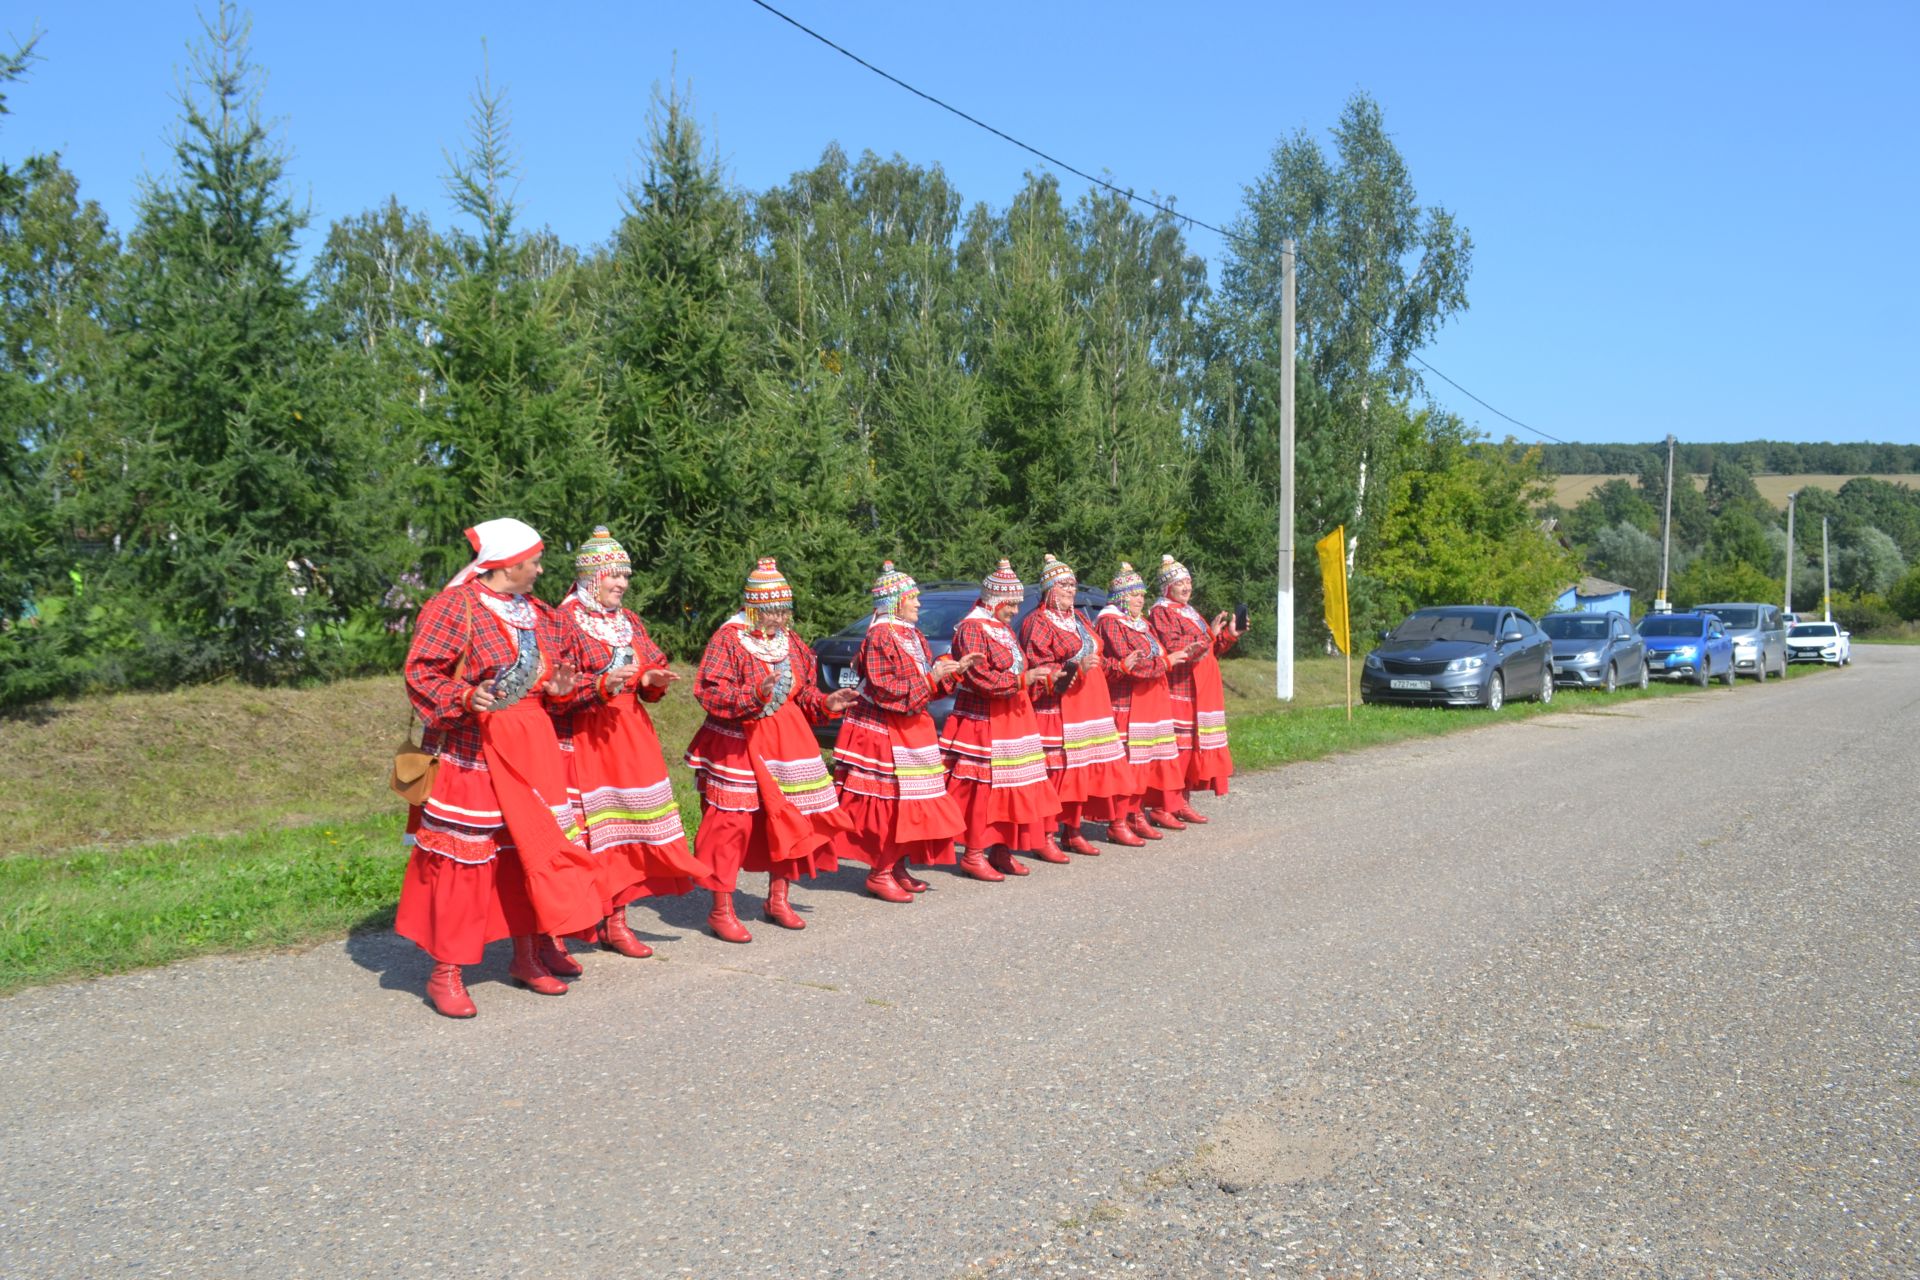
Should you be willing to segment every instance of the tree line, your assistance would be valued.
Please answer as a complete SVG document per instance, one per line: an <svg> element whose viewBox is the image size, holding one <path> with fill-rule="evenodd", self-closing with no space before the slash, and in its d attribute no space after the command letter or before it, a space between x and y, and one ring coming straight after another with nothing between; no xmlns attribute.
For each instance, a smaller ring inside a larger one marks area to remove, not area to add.
<svg viewBox="0 0 1920 1280"><path fill-rule="evenodd" d="M1675 443L1675 471L1698 475L1710 474L1719 462L1733 463L1750 475L1855 475L1920 473L1920 445L1885 443L1804 443L1762 440L1733 443ZM1603 444L1549 443L1542 447L1542 464L1555 474L1638 476L1652 459L1664 467L1668 449L1664 440L1642 444Z"/></svg>
<svg viewBox="0 0 1920 1280"><path fill-rule="evenodd" d="M1679 606L1716 601L1782 601L1789 557L1793 566L1792 609L1817 615L1823 610L1823 519L1827 530L1825 561L1833 592L1828 603L1834 616L1857 632L1871 632L1920 618L1920 489L1866 476L1848 480L1835 491L1809 485L1798 492L1790 544L1785 513L1762 498L1749 472L1726 456L1713 463L1704 491L1677 470L1672 494L1669 594ZM1666 461L1664 447L1658 457L1646 456L1635 479L1611 478L1570 509L1547 505L1561 537L1594 574L1635 588L1639 608L1650 607L1660 584L1662 522L1665 510Z"/></svg>
<svg viewBox="0 0 1920 1280"><path fill-rule="evenodd" d="M1422 203L1374 101L1356 94L1322 142L1302 131L1277 142L1211 272L1178 218L1099 190L1068 201L1053 175L1033 172L1003 205L966 201L938 166L826 148L818 161L765 192L738 188L703 142L690 104L676 88L659 92L642 134L642 163L602 243L574 246L522 218L506 90L479 78L467 139L450 154L444 221L394 200L315 229L291 195L284 153L265 119L244 16L221 6L197 46L170 166L147 185L130 229L114 229L55 154L0 167L0 702L225 677L284 682L395 668L417 606L467 558L461 529L497 514L527 518L560 554L605 521L638 561L632 601L674 653L690 657L733 603L755 555L777 554L796 585L802 630L817 635L859 615L883 555L924 579L976 579L1003 554L1028 573L1051 551L1102 585L1124 557L1147 571L1167 551L1191 565L1209 607L1253 602L1254 648L1271 650L1277 531L1281 242L1299 241L1296 546L1343 525L1356 540L1355 623L1363 633L1424 602L1498 598L1541 609L1580 569L1569 549L1541 535L1542 451L1490 440L1428 401L1410 358L1466 305L1472 238L1446 209ZM1314 558L1296 557L1300 642L1325 643ZM17 103L31 45L0 66ZM557 555L542 589L556 596L569 576Z"/></svg>

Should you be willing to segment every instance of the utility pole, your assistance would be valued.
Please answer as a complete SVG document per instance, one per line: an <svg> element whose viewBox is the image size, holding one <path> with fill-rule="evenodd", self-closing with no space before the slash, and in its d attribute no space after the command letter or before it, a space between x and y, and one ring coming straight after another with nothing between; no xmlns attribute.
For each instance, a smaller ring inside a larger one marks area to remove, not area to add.
<svg viewBox="0 0 1920 1280"><path fill-rule="evenodd" d="M1278 573L1276 663L1276 697L1285 702L1294 698L1294 485L1295 413L1296 241L1290 238L1282 243L1282 315L1280 460L1281 484L1278 520Z"/></svg>
<svg viewBox="0 0 1920 1280"><path fill-rule="evenodd" d="M1667 462L1662 531L1662 566L1660 586L1655 606L1656 613L1669 611L1668 587L1670 552L1670 532L1672 497L1674 477L1674 457L1675 437L1669 433L1667 440L1669 454Z"/></svg>
<svg viewBox="0 0 1920 1280"><path fill-rule="evenodd" d="M1822 516L1822 551L1823 555L1822 568L1823 587L1822 596L1823 620L1831 623L1829 560L1828 517Z"/></svg>
<svg viewBox="0 0 1920 1280"><path fill-rule="evenodd" d="M1793 572L1796 550L1794 541L1795 511L1799 490L1788 492L1787 499L1788 506L1787 535L1787 545L1784 591L1784 611L1790 614L1793 610L1792 595Z"/></svg>

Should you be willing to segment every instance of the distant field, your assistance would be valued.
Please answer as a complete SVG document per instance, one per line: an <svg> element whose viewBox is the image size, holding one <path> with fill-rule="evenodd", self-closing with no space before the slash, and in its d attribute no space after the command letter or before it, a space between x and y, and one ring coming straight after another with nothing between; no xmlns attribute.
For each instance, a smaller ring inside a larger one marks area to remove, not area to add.
<svg viewBox="0 0 1920 1280"><path fill-rule="evenodd" d="M1861 477L1845 474L1793 474L1755 476L1755 484L1762 496L1775 506L1784 509L1787 493L1809 486L1836 491L1849 480ZM1570 508L1608 480L1618 477L1632 482L1634 478L1599 474L1571 474L1558 477L1554 483L1554 500L1562 506ZM1920 489L1920 475L1909 473L1871 475L1867 477ZM1707 480L1705 474L1696 474L1689 477L1697 489L1704 490Z"/></svg>

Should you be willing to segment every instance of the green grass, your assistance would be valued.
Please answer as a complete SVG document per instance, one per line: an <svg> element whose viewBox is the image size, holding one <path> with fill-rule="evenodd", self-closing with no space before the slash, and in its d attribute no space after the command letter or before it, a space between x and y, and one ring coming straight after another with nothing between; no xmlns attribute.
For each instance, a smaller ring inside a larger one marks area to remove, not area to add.
<svg viewBox="0 0 1920 1280"><path fill-rule="evenodd" d="M334 688L280 692L287 700L280 739L314 755L304 775L327 780L292 795L244 802L206 782L210 767L177 741L169 751L147 751L132 734L114 768L152 794L183 787L150 821L146 840L77 848L73 835L88 828L58 812L67 789L49 782L43 764L0 754L0 791L18 819L57 836L19 837L0 861L0 995L42 983L127 971L201 955L308 945L357 931L389 928L406 859L399 838L403 812L398 801L365 781L384 782L387 738L353 733L349 721L375 699L399 696L389 680L372 698ZM1351 724L1344 709L1343 663L1315 657L1296 665L1296 702L1282 706L1272 696L1272 662L1233 658L1226 665L1232 750L1239 770L1254 771L1386 743L1463 731L1551 712L1599 712L1623 701L1696 692L1692 687L1657 684L1645 693L1560 692L1550 707L1514 702L1499 711L1356 706ZM166 709L113 698L73 704L37 724L19 716L5 724L12 753L47 748L47 736L107 735L115 718L164 724ZM157 697L223 723L245 715L262 691L231 688ZM676 761L698 720L683 684L655 714L669 759ZM252 830L155 840L193 822L215 832L238 816L255 824ZM696 817L691 782L677 763L672 771L689 831ZM291 822L287 816L332 804L344 815L321 821ZM117 819L116 832L138 830L138 811ZM1816 675L1822 668L1795 667L1792 678Z"/></svg>

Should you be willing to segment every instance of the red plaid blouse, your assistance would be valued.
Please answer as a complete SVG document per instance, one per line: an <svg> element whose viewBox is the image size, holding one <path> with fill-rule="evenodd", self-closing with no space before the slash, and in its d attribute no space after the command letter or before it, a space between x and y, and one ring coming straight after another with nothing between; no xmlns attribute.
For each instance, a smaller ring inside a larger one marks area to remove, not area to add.
<svg viewBox="0 0 1920 1280"><path fill-rule="evenodd" d="M692 691L696 700L714 719L738 722L755 718L766 704L757 691L759 683L773 672L771 667L750 654L740 642L741 628L729 624L719 628L706 646ZM825 710L825 696L817 686L817 663L811 649L794 633L788 632L788 655L794 682L791 699L811 723L819 723L834 718Z"/></svg>
<svg viewBox="0 0 1920 1280"><path fill-rule="evenodd" d="M508 598L473 580L441 592L423 605L403 671L409 699L424 725L423 747L469 769L485 769L477 715L468 707L472 691L515 663L519 653L513 633L480 599L484 595L503 600ZM535 638L548 669L566 660L584 666L577 628L565 622L554 608L528 596L535 611ZM598 697L593 681L583 679L572 694L558 699L536 692L550 711L566 712ZM459 679L454 676L465 655L467 664Z"/></svg>
<svg viewBox="0 0 1920 1280"><path fill-rule="evenodd" d="M906 715L922 713L938 692L925 672L933 664L927 642L917 628L909 624L876 621L870 625L854 662L855 669L865 680L861 699L880 709ZM955 681L950 677L947 683L949 689Z"/></svg>
<svg viewBox="0 0 1920 1280"><path fill-rule="evenodd" d="M1205 641L1215 654L1225 654L1235 642L1224 629L1216 638L1204 620L1197 621L1171 602L1164 599L1156 602L1148 611L1148 619L1156 636L1168 651L1185 647L1198 641ZM1171 667L1168 673L1169 693L1175 700L1193 701L1192 663L1182 663Z"/></svg>
<svg viewBox="0 0 1920 1280"><path fill-rule="evenodd" d="M1020 635L1022 647L1030 663L1036 666L1057 666L1078 656L1080 645L1077 637L1043 616L1049 606L1043 604L1030 612L1022 625ZM1058 701L1049 684L1031 691L1036 708L1048 706ZM1083 614L1077 614L1078 619L1094 637L1092 661L1101 661L1102 646L1098 633ZM1085 680L1081 671L1077 671L1068 689L1077 689Z"/></svg>
<svg viewBox="0 0 1920 1280"><path fill-rule="evenodd" d="M961 675L955 697L954 714L971 719L988 719L991 701L1017 695L1021 692L1025 660L1009 628L991 626L981 619L966 617L956 625L951 653L958 658L977 653L982 660Z"/></svg>

